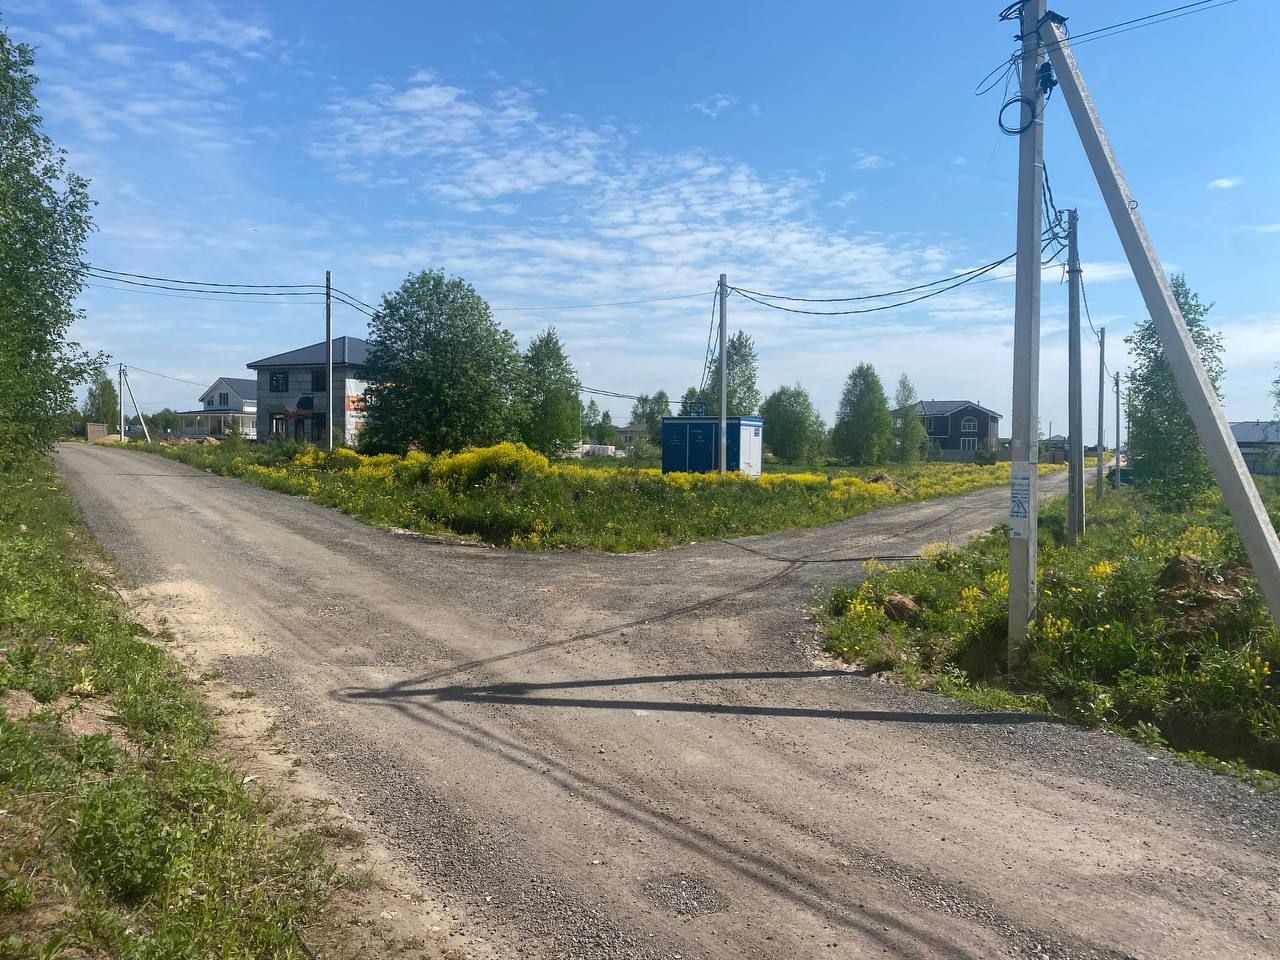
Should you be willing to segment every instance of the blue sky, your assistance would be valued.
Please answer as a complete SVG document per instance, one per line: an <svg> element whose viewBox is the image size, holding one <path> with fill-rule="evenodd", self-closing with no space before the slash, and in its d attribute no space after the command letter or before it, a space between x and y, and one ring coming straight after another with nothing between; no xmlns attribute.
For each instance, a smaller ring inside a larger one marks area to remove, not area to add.
<svg viewBox="0 0 1280 960"><path fill-rule="evenodd" d="M716 275L744 287L804 296L859 295L932 279L1001 257L1013 250L1017 143L996 129L999 93L974 97L976 81L1013 51L1013 25L996 21L999 4L610 4L237 3L166 0L21 0L3 9L12 36L35 45L45 126L92 184L97 225L88 256L99 267L144 274L243 283L319 283L331 268L338 286L372 303L412 271L433 266L466 277L495 308L553 307L701 292L700 298L588 310L503 310L496 315L522 342L552 322L588 385L629 393L682 390L699 381ZM1270 416L1267 389L1280 353L1280 307L1273 287L1280 241L1280 185L1274 175L1280 137L1253 94L1273 87L1272 71L1244 40L1280 29L1280 7L1262 0L1240 2L1078 47L1077 56L1162 260L1216 306L1210 318L1227 339L1225 401L1232 420ZM801 381L829 420L849 369L870 360L890 390L905 369L924 398L967 398L1010 412L1013 281L1003 278L901 310L859 317L798 317L730 299L730 325L756 337L762 390ZM108 289L86 289L78 339L136 366L202 382L245 374L246 361L323 338L319 305L213 302ZM1107 326L1111 368L1125 367L1122 339L1143 309L1059 96L1046 114L1046 159L1059 208L1079 207L1086 286L1095 324ZM1048 273L1044 283L1041 401L1043 428L1066 426L1065 289ZM1170 2L1063 1L1075 33L1159 10ZM144 408L190 405L198 388L136 374ZM1086 424L1094 423L1096 351L1086 343ZM364 317L336 307L335 332L363 334Z"/></svg>

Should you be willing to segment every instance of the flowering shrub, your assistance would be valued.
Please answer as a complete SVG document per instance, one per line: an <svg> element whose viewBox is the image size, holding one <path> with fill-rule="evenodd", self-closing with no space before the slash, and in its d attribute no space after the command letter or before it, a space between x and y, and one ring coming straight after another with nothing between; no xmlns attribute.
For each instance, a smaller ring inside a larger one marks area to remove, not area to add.
<svg viewBox="0 0 1280 960"><path fill-rule="evenodd" d="M504 442L490 447L467 449L458 454L441 456L435 460L430 469L432 480L455 487L467 487L492 479L504 482L514 482L548 470L549 462L546 457L521 443Z"/></svg>

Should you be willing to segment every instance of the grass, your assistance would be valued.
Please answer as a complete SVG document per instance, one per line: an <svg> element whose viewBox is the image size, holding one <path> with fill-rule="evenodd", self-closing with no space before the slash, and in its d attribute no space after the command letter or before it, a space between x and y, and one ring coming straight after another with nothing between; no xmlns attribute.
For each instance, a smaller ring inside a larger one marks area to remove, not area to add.
<svg viewBox="0 0 1280 960"><path fill-rule="evenodd" d="M151 959L172 957L283 958L306 955L299 932L338 880L313 837L277 838L264 829L265 798L246 791L240 774L214 752L215 723L177 664L130 615L99 566L89 539L49 465L40 461L16 473L0 473L0 850L0 959L72 956Z"/></svg>
<svg viewBox="0 0 1280 960"><path fill-rule="evenodd" d="M962 493L1008 482L1009 465L931 464L849 472L834 477L821 473L768 473L756 480L737 474L661 474L660 470L613 463L553 463L521 445L505 444L434 457L423 454L363 456L346 449L327 454L317 449L239 443L215 445L139 445L134 447L331 506L371 523L423 532L450 532L505 546L527 549L566 548L624 552L822 524L857 516L876 508Z"/></svg>
<svg viewBox="0 0 1280 960"><path fill-rule="evenodd" d="M1008 531L1000 529L960 549L938 549L922 562L893 570L873 567L864 580L835 589L827 605L826 638L829 651L874 670L892 670L909 684L932 688L983 706L1041 711L1087 724L1114 726L1144 743L1194 751L1218 770L1241 765L1280 772L1280 692L1271 674L1280 660L1280 640L1220 496L1207 494L1184 513L1164 513L1128 488L1109 492L1089 513L1087 534L1076 548L1065 545L1065 503L1059 500L1042 510L1038 615L1032 625L1027 665L1011 677L1002 673L1007 631ZM1280 496L1271 488L1267 500L1273 522L1280 520Z"/></svg>

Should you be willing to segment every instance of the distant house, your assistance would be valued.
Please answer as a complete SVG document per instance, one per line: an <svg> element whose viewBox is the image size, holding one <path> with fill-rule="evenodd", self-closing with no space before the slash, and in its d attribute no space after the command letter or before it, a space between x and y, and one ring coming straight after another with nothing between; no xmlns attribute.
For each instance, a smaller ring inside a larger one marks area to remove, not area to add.
<svg viewBox="0 0 1280 960"><path fill-rule="evenodd" d="M895 428L901 426L902 418L913 413L921 419L931 446L943 452L943 459L954 460L970 459L978 450L993 452L999 451L999 423L1001 415L972 401L962 400L943 401L923 400L907 408L901 408L893 412Z"/></svg>
<svg viewBox="0 0 1280 960"><path fill-rule="evenodd" d="M220 377L199 398L201 408L179 412L182 435L224 437L234 425L238 426L242 435L250 440L258 437L256 380L244 378Z"/></svg>
<svg viewBox="0 0 1280 960"><path fill-rule="evenodd" d="M617 446L625 448L633 447L639 441L648 442L650 438L649 429L645 423L630 423L625 426L618 428Z"/></svg>
<svg viewBox="0 0 1280 960"><path fill-rule="evenodd" d="M328 400L329 389L333 392L334 428L339 429L346 445L353 445L364 418L364 393L367 385L363 378L368 349L366 340L344 335L333 340L333 383L326 384L326 345L324 341L248 363L248 368L256 372L257 434L262 439L278 442L286 439L321 444L326 441Z"/></svg>
<svg viewBox="0 0 1280 960"><path fill-rule="evenodd" d="M1232 434L1251 473L1272 475L1280 473L1280 421L1254 421L1230 423Z"/></svg>

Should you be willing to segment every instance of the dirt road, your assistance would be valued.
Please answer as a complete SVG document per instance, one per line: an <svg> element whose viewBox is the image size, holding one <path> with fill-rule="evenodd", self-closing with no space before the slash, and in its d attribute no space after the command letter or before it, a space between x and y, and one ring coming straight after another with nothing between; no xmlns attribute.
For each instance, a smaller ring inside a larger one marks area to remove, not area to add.
<svg viewBox="0 0 1280 960"><path fill-rule="evenodd" d="M1005 489L883 511L830 527L632 556L515 553L434 543L375 529L315 505L148 455L68 444L56 456L91 528L143 591L166 605L171 623L279 713L285 733L416 873L424 887L465 908L505 956L598 958L1095 957L1240 958L1280 956L1280 801L1119 738L1012 715L983 713L817 665L806 609L816 591L857 570L839 557L912 553L928 542L967 536L998 523L1008 504Z"/></svg>

